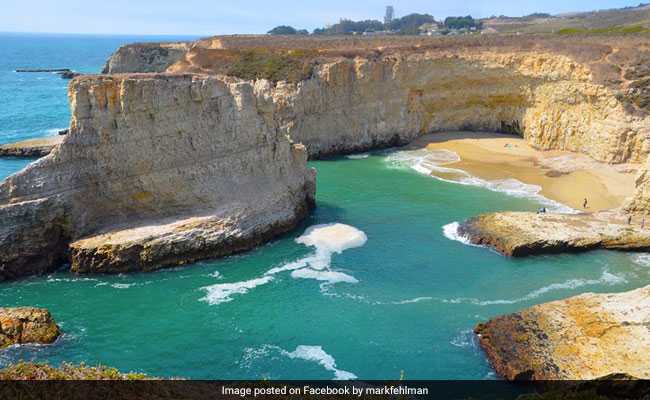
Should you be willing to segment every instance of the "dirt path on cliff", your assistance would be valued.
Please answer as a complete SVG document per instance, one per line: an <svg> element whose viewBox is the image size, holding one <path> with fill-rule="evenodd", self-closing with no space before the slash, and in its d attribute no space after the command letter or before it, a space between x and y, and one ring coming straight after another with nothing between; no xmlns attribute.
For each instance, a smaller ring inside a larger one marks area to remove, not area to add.
<svg viewBox="0 0 650 400"><path fill-rule="evenodd" d="M463 170L474 176L490 181L513 178L527 184L537 185L542 188L540 194L578 210L583 210L583 199L588 198L588 207L586 211L597 211L619 207L625 199L633 194L637 165L610 165L594 161L588 157L580 154L562 151L539 151L527 144L524 139L509 135L487 133L453 132L426 135L409 146L415 148L426 148L432 150L447 150L455 152L462 160L445 166ZM440 174L433 171L434 176Z"/></svg>

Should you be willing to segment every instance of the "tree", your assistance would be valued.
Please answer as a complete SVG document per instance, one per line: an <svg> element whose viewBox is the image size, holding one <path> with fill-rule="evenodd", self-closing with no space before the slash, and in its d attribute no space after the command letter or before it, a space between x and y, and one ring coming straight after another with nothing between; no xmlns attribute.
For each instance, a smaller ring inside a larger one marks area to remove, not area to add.
<svg viewBox="0 0 650 400"><path fill-rule="evenodd" d="M434 17L428 14L421 14L413 13L397 19L393 20L388 29L399 32L401 34L418 34L421 26L428 23L435 23Z"/></svg>
<svg viewBox="0 0 650 400"><path fill-rule="evenodd" d="M298 31L294 28L290 26L285 25L281 25L274 28L269 31L268 30L268 34L275 35L294 35L298 33Z"/></svg>
<svg viewBox="0 0 650 400"><path fill-rule="evenodd" d="M390 25L393 20L394 16L394 7L392 6L387 6L386 9L386 11L384 19L384 23L386 26Z"/></svg>
<svg viewBox="0 0 650 400"><path fill-rule="evenodd" d="M482 27L482 22L478 21L474 19L470 15L463 17L446 17L444 24L447 28L452 29L469 29L473 27L479 29Z"/></svg>

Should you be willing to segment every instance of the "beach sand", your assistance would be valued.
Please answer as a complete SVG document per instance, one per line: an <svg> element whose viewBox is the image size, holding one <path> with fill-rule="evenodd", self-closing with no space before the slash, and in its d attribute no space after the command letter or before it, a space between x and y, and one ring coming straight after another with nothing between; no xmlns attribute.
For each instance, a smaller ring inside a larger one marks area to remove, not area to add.
<svg viewBox="0 0 650 400"><path fill-rule="evenodd" d="M425 135L409 145L409 148L425 148L433 150L449 150L459 154L461 161L445 166L456 169L460 169L485 180L496 180L514 178L524 183L537 185L542 188L540 195L582 211L592 212L619 207L625 199L633 194L636 174L639 165L633 164L611 165L597 162L584 155L563 151L540 151L533 148L520 137L502 134L466 132L452 132ZM435 172L432 173L448 180L455 177ZM583 208L583 202L586 197L588 201L587 209Z"/></svg>

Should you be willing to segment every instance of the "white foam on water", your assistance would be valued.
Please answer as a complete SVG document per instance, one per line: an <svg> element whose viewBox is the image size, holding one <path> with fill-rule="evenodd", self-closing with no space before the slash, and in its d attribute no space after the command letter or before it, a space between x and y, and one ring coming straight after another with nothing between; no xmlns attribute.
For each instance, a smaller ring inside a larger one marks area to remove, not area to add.
<svg viewBox="0 0 650 400"><path fill-rule="evenodd" d="M347 155L346 158L348 159L355 160L366 159L370 156L369 155L368 153L364 153L360 154L355 154Z"/></svg>
<svg viewBox="0 0 650 400"><path fill-rule="evenodd" d="M220 272L218 271L216 271L212 273L211 272L210 276L216 278L220 278L221 276Z"/></svg>
<svg viewBox="0 0 650 400"><path fill-rule="evenodd" d="M632 262L643 267L650 267L650 253L638 253L640 254L635 254L631 256Z"/></svg>
<svg viewBox="0 0 650 400"><path fill-rule="evenodd" d="M314 270L309 268L301 268L303 269L294 270L291 274L292 278L307 279L314 279L319 281L323 281L327 282L331 284L343 282L350 283L358 283L358 280L352 276L341 272L327 270L323 271Z"/></svg>
<svg viewBox="0 0 650 400"><path fill-rule="evenodd" d="M399 168L408 168L441 181L485 188L492 191L504 193L514 197L531 199L536 201L554 212L574 213L578 211L556 201L546 198L540 194L542 188L537 185L527 184L513 178L490 181L476 177L463 170L443 166L462 160L457 153L447 150L435 150L419 149L421 150L397 151L391 153L386 157L386 161L390 167ZM448 179L433 175L434 172L457 175L458 179Z"/></svg>
<svg viewBox="0 0 650 400"><path fill-rule="evenodd" d="M127 289L133 286L135 286L135 283L126 284L118 283L117 283L109 285L113 288L120 289Z"/></svg>
<svg viewBox="0 0 650 400"><path fill-rule="evenodd" d="M459 231L460 224L457 221L447 224L442 227L443 235L450 240L457 241L466 245L477 247L482 247L472 243L467 237L460 234Z"/></svg>
<svg viewBox="0 0 650 400"><path fill-rule="evenodd" d="M315 253L298 260L269 270L261 277L249 280L232 283L217 284L201 288L209 293L200 300L213 305L232 301L234 295L248 293L251 289L269 282L274 279L274 276L282 272L292 271L291 276L295 279L312 279L322 282L325 286L337 283L358 283L357 279L350 275L331 269L331 261L333 254L339 254L348 249L363 246L367 241L367 237L363 231L348 225L337 223L332 224L316 225L309 228L301 236L297 238L296 242L316 249ZM219 279L220 275L216 273L211 276ZM321 291L325 289L322 285Z"/></svg>
<svg viewBox="0 0 650 400"><path fill-rule="evenodd" d="M425 296L426 297L419 297L411 299L404 300L392 302L391 304L399 305L416 303L433 300L433 299L434 298Z"/></svg>
<svg viewBox="0 0 650 400"><path fill-rule="evenodd" d="M218 284L202 288L208 294L200 300L208 303L212 305L229 302L233 300L233 296L239 294L245 294L252 289L258 286L266 284L273 280L273 276L265 276L251 280L232 283Z"/></svg>
<svg viewBox="0 0 650 400"><path fill-rule="evenodd" d="M613 286L627 282L625 278L613 274L605 270L599 279L573 279L558 283L548 285L533 291L522 297L515 299L481 300L474 298L465 298L441 299L442 303L457 304L463 303L483 306L513 304L532 300L552 291L577 289L584 286L603 285Z"/></svg>
<svg viewBox="0 0 650 400"><path fill-rule="evenodd" d="M334 380L352 380L357 378L357 376L351 372L338 369L334 357L324 351L321 346L298 345L293 352L282 351L282 354L293 359L303 359L301 360L316 362L325 368L325 369L334 373Z"/></svg>
<svg viewBox="0 0 650 400"><path fill-rule="evenodd" d="M316 225L309 228L301 236L297 238L295 242L311 247L315 247L315 253L293 262L269 270L265 275L272 275L286 271L292 271L291 276L297 279L313 279L330 284L341 283L358 283L357 279L345 273L331 270L331 263L333 254L339 254L346 250L363 246L367 241L367 237L364 232L352 226L339 223Z"/></svg>
<svg viewBox="0 0 650 400"><path fill-rule="evenodd" d="M464 348L477 348L476 338L473 331L470 329L465 329L467 330L462 330L455 336L451 339L449 343L455 347Z"/></svg>

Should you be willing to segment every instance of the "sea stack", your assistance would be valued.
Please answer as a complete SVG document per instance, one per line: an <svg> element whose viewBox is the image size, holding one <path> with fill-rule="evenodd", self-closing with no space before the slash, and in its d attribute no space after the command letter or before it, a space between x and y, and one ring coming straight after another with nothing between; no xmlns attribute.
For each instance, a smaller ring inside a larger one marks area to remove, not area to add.
<svg viewBox="0 0 650 400"><path fill-rule="evenodd" d="M0 308L0 348L18 344L49 344L54 342L60 334L59 328L53 319L48 310L44 309L28 307L12 308L3 308Z"/></svg>

